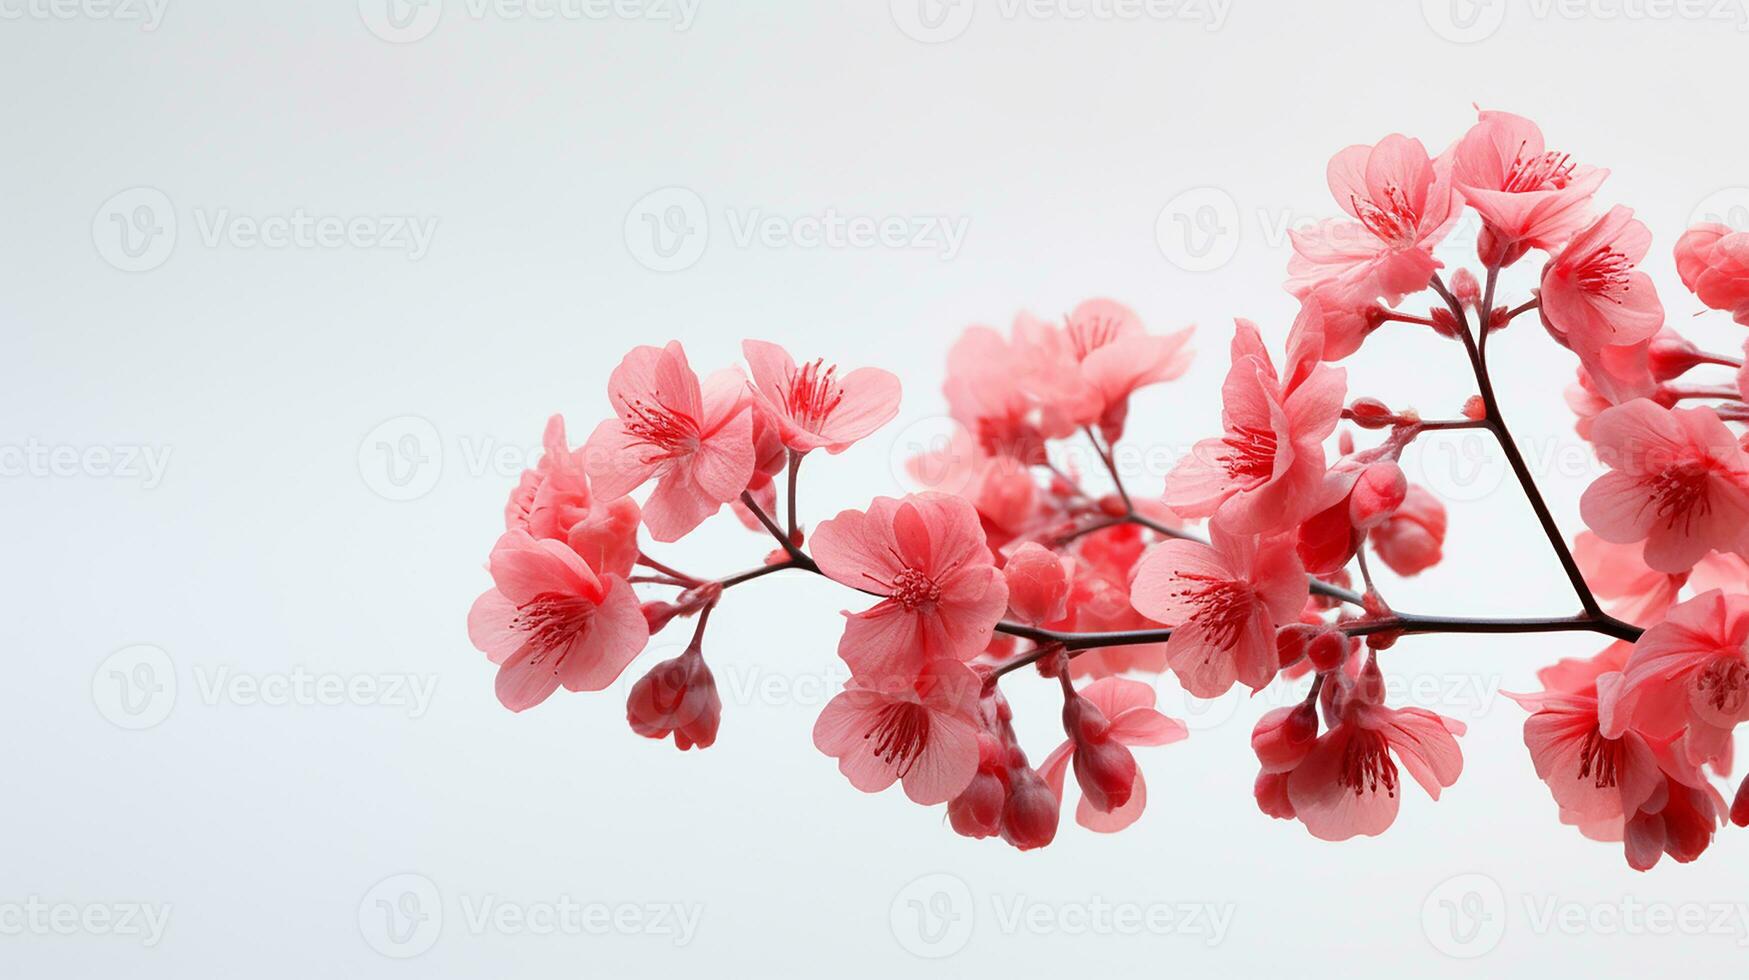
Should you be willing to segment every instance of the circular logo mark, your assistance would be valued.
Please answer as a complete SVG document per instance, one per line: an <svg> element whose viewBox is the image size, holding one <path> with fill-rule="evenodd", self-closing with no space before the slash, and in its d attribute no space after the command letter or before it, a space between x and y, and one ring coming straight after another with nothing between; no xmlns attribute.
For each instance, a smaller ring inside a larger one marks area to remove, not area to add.
<svg viewBox="0 0 1749 980"><path fill-rule="evenodd" d="M372 34L385 41L398 44L412 43L427 37L437 28L443 13L442 0L358 0L359 13L364 24Z"/></svg>
<svg viewBox="0 0 1749 980"><path fill-rule="evenodd" d="M893 434L889 449L889 467L897 487L962 494L978 477L982 457L969 433L949 416L935 415L917 419Z"/></svg>
<svg viewBox="0 0 1749 980"><path fill-rule="evenodd" d="M1450 42L1466 44L1482 41L1496 33L1504 22L1506 11L1506 0L1422 0L1422 11L1426 21L1438 36Z"/></svg>
<svg viewBox="0 0 1749 980"><path fill-rule="evenodd" d="M1717 191L1701 201L1690 215L1688 223L1690 227L1698 224L1709 223L1723 224L1736 231L1749 231L1749 187L1731 187Z"/></svg>
<svg viewBox="0 0 1749 980"><path fill-rule="evenodd" d="M1498 490L1506 478L1508 465L1492 436L1480 430L1459 430L1424 436L1404 453L1403 466L1411 481L1426 486L1434 495L1447 502L1474 502L1487 498Z"/></svg>
<svg viewBox="0 0 1749 980"><path fill-rule="evenodd" d="M358 463L361 476L371 490L385 499L398 502L412 501L425 496L434 488L441 474L443 459L441 440L436 427L426 419L415 416L401 416L381 423L367 434L358 448Z"/></svg>
<svg viewBox="0 0 1749 980"><path fill-rule="evenodd" d="M429 950L438 940L442 927L442 898L434 882L420 874L405 873L387 877L366 892L358 907L358 923L365 942L373 949L386 957L401 959L416 957Z"/></svg>
<svg viewBox="0 0 1749 980"><path fill-rule="evenodd" d="M975 925L973 900L969 886L957 876L945 873L931 873L914 879L896 894L889 909L892 932L901 947L920 958L937 959L951 956L967 946Z"/></svg>
<svg viewBox="0 0 1749 980"><path fill-rule="evenodd" d="M1180 685L1163 677L1156 685L1159 710L1171 717L1180 719L1190 731L1207 731L1223 727L1237 715L1242 704L1250 698L1250 692L1241 685L1237 685L1227 692L1211 699L1198 698L1184 691ZM1275 693L1267 690L1263 696Z"/></svg>
<svg viewBox="0 0 1749 980"><path fill-rule="evenodd" d="M1205 186L1185 190L1169 201L1159 213L1155 227L1156 243L1163 255L1175 266L1190 272L1208 272L1224 266L1236 254L1241 238L1238 206L1232 196L1220 188Z"/></svg>
<svg viewBox="0 0 1749 980"><path fill-rule="evenodd" d="M890 0L891 16L902 33L919 42L932 44L950 41L965 33L974 16L974 0Z"/></svg>
<svg viewBox="0 0 1749 980"><path fill-rule="evenodd" d="M1432 947L1449 956L1462 959L1476 958L1491 952L1501 941L1506 927L1505 898L1500 885L1490 876L1470 872L1447 879L1429 892L1422 907L1422 924L1424 933Z"/></svg>
<svg viewBox="0 0 1749 980"><path fill-rule="evenodd" d="M709 240L709 221L704 201L697 193L686 187L672 186L651 192L638 200L627 213L623 230L625 243L630 253L640 264L653 271L666 273L684 270L697 263L704 253Z"/></svg>
<svg viewBox="0 0 1749 980"><path fill-rule="evenodd" d="M163 265L171 256L176 245L177 222L173 204L164 191L142 185L116 193L102 204L93 218L92 229L93 241L101 257L116 269L126 272L146 272Z"/></svg>
<svg viewBox="0 0 1749 980"><path fill-rule="evenodd" d="M113 724L128 730L144 730L158 725L168 717L174 707L177 691L177 680L173 662L165 651L153 645L133 645L112 653L99 664L92 678L92 696L98 711Z"/></svg>

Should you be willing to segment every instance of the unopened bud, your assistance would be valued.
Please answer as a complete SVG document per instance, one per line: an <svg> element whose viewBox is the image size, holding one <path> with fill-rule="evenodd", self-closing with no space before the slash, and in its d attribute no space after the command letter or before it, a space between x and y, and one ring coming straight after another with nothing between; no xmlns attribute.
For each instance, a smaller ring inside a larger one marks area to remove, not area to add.
<svg viewBox="0 0 1749 980"><path fill-rule="evenodd" d="M1349 497L1349 518L1355 528L1365 531L1381 523L1392 515L1403 503L1408 491L1408 481L1399 465L1391 461L1382 461L1368 466L1357 481Z"/></svg>
<svg viewBox="0 0 1749 980"><path fill-rule="evenodd" d="M1291 771L1308 755L1318 735L1319 725L1316 707L1311 701L1297 706L1277 708L1264 715L1255 726L1250 742L1265 773Z"/></svg>
<svg viewBox="0 0 1749 980"><path fill-rule="evenodd" d="M1481 301L1480 284L1476 276L1467 268L1460 268L1453 274L1450 285L1452 293L1466 308L1475 309Z"/></svg>
<svg viewBox="0 0 1749 980"><path fill-rule="evenodd" d="M1002 812L1001 833L1004 840L1023 851L1045 846L1053 841L1059 821L1060 804L1056 795L1035 770L1023 765L1010 770L1009 793Z"/></svg>
<svg viewBox="0 0 1749 980"><path fill-rule="evenodd" d="M1312 639L1307 648L1307 656L1315 671L1323 674L1339 668L1348 655L1349 649L1347 637L1340 631L1332 629L1324 631Z"/></svg>
<svg viewBox="0 0 1749 980"><path fill-rule="evenodd" d="M683 750L709 747L714 743L721 720L721 703L711 672L696 648L690 648L680 656L657 664L633 686L627 702L627 718L634 732L645 737L661 739L672 734L676 745Z"/></svg>
<svg viewBox="0 0 1749 980"><path fill-rule="evenodd" d="M1354 400L1345 411L1344 416L1362 428L1371 429L1384 429L1396 423L1398 416L1383 402L1375 398L1363 397Z"/></svg>

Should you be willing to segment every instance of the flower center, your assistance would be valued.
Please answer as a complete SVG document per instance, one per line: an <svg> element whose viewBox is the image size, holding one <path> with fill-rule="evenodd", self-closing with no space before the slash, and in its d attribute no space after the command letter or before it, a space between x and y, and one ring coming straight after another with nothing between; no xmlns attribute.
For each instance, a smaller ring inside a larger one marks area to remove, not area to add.
<svg viewBox="0 0 1749 980"><path fill-rule="evenodd" d="M864 740L875 739L872 750L874 755L890 765L897 764L899 777L905 776L921 755L929 737L930 719L928 711L918 704L910 702L894 702L883 707L864 736Z"/></svg>
<svg viewBox="0 0 1749 980"><path fill-rule="evenodd" d="M593 617L595 606L583 597L556 593L543 593L518 609L508 625L511 630L526 634L523 648L541 651L541 656L548 652L565 648L571 641L585 630Z"/></svg>
<svg viewBox="0 0 1749 980"><path fill-rule="evenodd" d="M646 465L691 454L697 449L700 433L696 420L658 404L654 405L636 399L628 405L623 423L625 429L637 442L651 448L653 454L642 459Z"/></svg>
<svg viewBox="0 0 1749 980"><path fill-rule="evenodd" d="M1655 507L1659 517L1663 519L1667 528L1675 529L1680 521L1685 533L1690 532L1697 517L1704 517L1710 510L1706 467L1701 462L1685 461L1660 471L1648 484L1650 498L1647 505Z"/></svg>
<svg viewBox="0 0 1749 980"><path fill-rule="evenodd" d="M1357 797L1369 793L1377 793L1382 785L1387 796L1395 796L1398 780L1398 770L1388 751L1388 743L1383 735L1370 729L1359 729L1348 740L1337 776L1338 786L1352 790Z"/></svg>
<svg viewBox="0 0 1749 980"><path fill-rule="evenodd" d="M794 421L806 428L815 427L829 416L843 400L843 394L835 378L836 366L826 366L821 358L803 365L791 376L786 407Z"/></svg>
<svg viewBox="0 0 1749 980"><path fill-rule="evenodd" d="M1506 192L1519 193L1547 190L1557 190L1566 187L1571 179L1576 166L1568 154L1551 151L1535 156L1525 156L1522 144L1518 156L1509 170L1501 189Z"/></svg>
<svg viewBox="0 0 1749 980"><path fill-rule="evenodd" d="M908 611L921 605L939 600L941 593L940 587L925 573L920 570L906 566L888 584L890 598L902 604Z"/></svg>
<svg viewBox="0 0 1749 980"><path fill-rule="evenodd" d="M1233 647L1244 630L1255 604L1255 597L1251 589L1239 582L1196 573L1181 573L1180 577L1191 584L1178 591L1177 595L1194 605L1195 610L1190 619L1203 628L1213 645L1211 649L1227 650Z"/></svg>
<svg viewBox="0 0 1749 980"><path fill-rule="evenodd" d="M1623 253L1611 247L1606 246L1594 251L1582 261L1575 273L1575 280L1580 289L1588 293L1606 298L1618 304L1623 303L1623 295L1628 291L1633 265Z"/></svg>
<svg viewBox="0 0 1749 980"><path fill-rule="evenodd" d="M1705 668L1696 674L1693 684L1693 701L1710 723L1731 727L1742 719L1749 702L1749 664L1737 656L1719 656L1711 660Z"/></svg>
<svg viewBox="0 0 1749 980"><path fill-rule="evenodd" d="M1272 475L1277 447L1276 433L1272 429L1246 426L1227 431L1223 437L1223 443L1226 449L1222 462L1229 476L1260 480Z"/></svg>
<svg viewBox="0 0 1749 980"><path fill-rule="evenodd" d="M1401 189L1392 185L1387 187L1383 202L1351 196L1351 204L1361 223L1380 240L1398 249L1413 245L1418 237L1419 218Z"/></svg>
<svg viewBox="0 0 1749 980"><path fill-rule="evenodd" d="M1611 788L1618 785L1618 775L1623 753L1621 740L1604 739L1598 729L1592 729L1587 734L1581 746L1578 779L1593 778L1596 789Z"/></svg>

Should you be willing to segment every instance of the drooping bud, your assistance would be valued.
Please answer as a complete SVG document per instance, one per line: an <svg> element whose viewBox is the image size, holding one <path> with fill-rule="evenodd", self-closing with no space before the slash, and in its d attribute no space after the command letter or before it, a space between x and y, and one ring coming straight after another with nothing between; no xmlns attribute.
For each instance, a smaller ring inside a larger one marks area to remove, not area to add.
<svg viewBox="0 0 1749 980"><path fill-rule="evenodd" d="M1002 812L1001 835L1009 844L1023 851L1045 846L1053 841L1059 821L1060 802L1049 786L1032 768L1022 765L1009 770L1009 794Z"/></svg>
<svg viewBox="0 0 1749 980"><path fill-rule="evenodd" d="M1705 356L1700 349L1684 337L1672 330L1661 330L1651 341L1647 350L1648 366L1654 379L1661 383L1675 379L1705 361Z"/></svg>
<svg viewBox="0 0 1749 980"><path fill-rule="evenodd" d="M1359 538L1350 519L1348 501L1344 499L1306 520L1300 527L1296 551L1307 572L1314 575L1321 575L1340 569L1352 559L1358 547Z"/></svg>
<svg viewBox="0 0 1749 980"><path fill-rule="evenodd" d="M1283 669L1293 666L1305 657L1310 640L1318 631L1318 627L1307 624L1293 624L1277 629L1276 642L1279 663Z"/></svg>
<svg viewBox="0 0 1749 980"><path fill-rule="evenodd" d="M1452 293L1465 308L1476 309L1481 301L1481 292L1479 280L1468 268L1460 268L1452 276L1450 286Z"/></svg>
<svg viewBox="0 0 1749 980"><path fill-rule="evenodd" d="M1029 542L1020 546L1009 558L1002 569L1008 585L1010 609L1019 621L1033 625L1058 621L1066 614L1070 583L1062 558L1037 543Z"/></svg>
<svg viewBox="0 0 1749 980"><path fill-rule="evenodd" d="M1265 773L1292 771L1310 752L1319 732L1319 722L1315 703L1308 701L1297 706L1274 709L1261 718L1254 729L1250 743Z"/></svg>
<svg viewBox="0 0 1749 980"><path fill-rule="evenodd" d="M678 615L684 610L681 606L664 601L654 600L642 603L641 610L648 626L649 632L653 635L659 632L664 628Z"/></svg>
<svg viewBox="0 0 1749 980"><path fill-rule="evenodd" d="M1382 461L1368 466L1359 477L1349 497L1349 519L1357 530L1366 531L1388 519L1404 501L1408 490L1408 483L1402 469L1394 461Z"/></svg>
<svg viewBox="0 0 1749 980"><path fill-rule="evenodd" d="M1447 525L1446 511L1442 503L1430 492L1419 486L1410 486L1402 503L1389 518L1371 530L1370 539L1373 549L1386 564L1399 575L1412 576L1440 562Z"/></svg>
<svg viewBox="0 0 1749 980"><path fill-rule="evenodd" d="M657 664L633 686L627 702L627 716L634 733L660 740L672 734L677 746L683 750L709 747L714 743L721 720L721 703L712 674L697 648L689 648L680 656Z"/></svg>
<svg viewBox="0 0 1749 980"><path fill-rule="evenodd" d="M1109 812L1123 806L1131 798L1137 773L1137 765L1129 749L1121 743L1107 736L1098 739L1078 741L1074 750L1072 765L1079 785L1089 804L1101 812Z"/></svg>
<svg viewBox="0 0 1749 980"><path fill-rule="evenodd" d="M947 805L950 824L955 832L970 838L981 839L996 835L1002 831L1002 819L1008 793L999 774L993 770L980 768L966 788Z"/></svg>
<svg viewBox="0 0 1749 980"><path fill-rule="evenodd" d="M1730 812L1730 817L1733 823L1740 827L1749 827L1749 775L1744 780L1740 785L1734 799Z"/></svg>
<svg viewBox="0 0 1749 980"><path fill-rule="evenodd" d="M1276 819L1292 820L1296 814L1288 795L1287 789L1288 773L1259 773L1254 785L1254 795L1260 810L1265 814Z"/></svg>
<svg viewBox="0 0 1749 980"><path fill-rule="evenodd" d="M1330 629L1315 636L1308 645L1307 656L1314 670L1320 673L1325 673L1337 669L1347 657L1349 652L1349 640L1340 630Z"/></svg>

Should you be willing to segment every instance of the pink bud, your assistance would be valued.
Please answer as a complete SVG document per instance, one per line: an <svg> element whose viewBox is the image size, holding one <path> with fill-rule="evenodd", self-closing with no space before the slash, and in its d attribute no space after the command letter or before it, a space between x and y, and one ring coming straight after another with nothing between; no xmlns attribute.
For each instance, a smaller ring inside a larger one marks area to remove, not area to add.
<svg viewBox="0 0 1749 980"><path fill-rule="evenodd" d="M1375 398L1363 397L1354 400L1349 406L1345 415L1358 426L1368 429L1383 429L1397 422L1397 415L1381 401Z"/></svg>
<svg viewBox="0 0 1749 980"><path fill-rule="evenodd" d="M1434 565L1441 559L1447 521L1445 509L1437 498L1420 486L1410 486L1402 503L1389 518L1371 530L1370 540L1375 552L1392 570L1401 575L1412 576Z"/></svg>
<svg viewBox="0 0 1749 980"><path fill-rule="evenodd" d="M721 705L712 674L695 647L677 657L657 664L633 686L627 702L627 716L634 733L659 740L673 734L676 745L683 750L708 747L714 743L721 718Z"/></svg>
<svg viewBox="0 0 1749 980"><path fill-rule="evenodd" d="M650 601L642 604L641 609L651 634L659 633L670 622L684 610L681 606L663 601Z"/></svg>
<svg viewBox="0 0 1749 980"><path fill-rule="evenodd" d="M948 814L951 825L955 832L970 838L981 839L1001 833L1004 807L1007 800L1007 791L998 773L989 769L980 769L966 788L948 804Z"/></svg>
<svg viewBox="0 0 1749 980"><path fill-rule="evenodd" d="M1349 649L1347 637L1341 631L1332 629L1324 631L1312 639L1307 649L1307 656L1315 671L1325 673L1337 669L1348 656Z"/></svg>
<svg viewBox="0 0 1749 980"><path fill-rule="evenodd" d="M1704 361L1705 356L1700 349L1681 335L1672 330L1661 330L1651 341L1647 351L1648 365L1654 379L1660 383L1675 379Z"/></svg>
<svg viewBox="0 0 1749 980"><path fill-rule="evenodd" d="M1037 543L1029 542L1020 546L1009 558L1003 569L1008 584L1010 608L1017 619L1024 623L1035 625L1060 620L1066 613L1070 585L1069 576L1060 557Z"/></svg>
<svg viewBox="0 0 1749 980"><path fill-rule="evenodd" d="M1102 812L1109 812L1122 806L1130 800L1137 774L1137 765L1128 748L1109 736L1095 739L1077 741L1073 754L1073 767L1079 786L1090 805Z"/></svg>
<svg viewBox="0 0 1749 980"><path fill-rule="evenodd" d="M1261 718L1254 729L1251 743L1265 773L1292 771L1310 752L1320 730L1315 704L1308 702L1298 706L1274 709Z"/></svg>
<svg viewBox="0 0 1749 980"><path fill-rule="evenodd" d="M1306 520L1299 529L1296 550L1307 572L1314 575L1327 574L1343 567L1354 557L1359 541L1349 515L1350 509L1347 501L1340 499L1337 503Z"/></svg>
<svg viewBox="0 0 1749 980"><path fill-rule="evenodd" d="M1295 812L1287 792L1287 773L1266 773L1259 773L1254 785L1254 795L1260 810L1265 814L1273 818L1287 820L1295 818Z"/></svg>
<svg viewBox="0 0 1749 980"><path fill-rule="evenodd" d="M1057 797L1036 771L1025 765L1010 770L1008 799L1002 813L1001 833L1004 840L1023 851L1045 846L1053 841L1058 825L1060 805Z"/></svg>
<svg viewBox="0 0 1749 980"><path fill-rule="evenodd" d="M1385 461L1370 465L1362 472L1349 497L1349 518L1355 528L1364 531L1376 526L1391 516L1404 501L1409 486L1402 470L1395 462Z"/></svg>
<svg viewBox="0 0 1749 980"><path fill-rule="evenodd" d="M1468 268L1460 268L1453 274L1450 285L1452 292L1465 307L1473 309L1479 305L1481 300L1479 280Z"/></svg>
<svg viewBox="0 0 1749 980"><path fill-rule="evenodd" d="M1278 658L1281 667L1285 669L1297 663L1305 657L1309 641L1314 634L1316 628L1303 624L1295 624L1279 628L1276 634Z"/></svg>
<svg viewBox="0 0 1749 980"><path fill-rule="evenodd" d="M1433 307L1430 312L1429 317L1432 321L1432 326L1435 332L1441 336L1450 339L1457 339L1460 330L1457 320L1449 308L1443 307Z"/></svg>
<svg viewBox="0 0 1749 980"><path fill-rule="evenodd" d="M1749 775L1744 780L1740 785L1734 799L1730 812L1730 817L1733 823L1740 827L1749 827Z"/></svg>
<svg viewBox="0 0 1749 980"><path fill-rule="evenodd" d="M1473 395L1466 399L1462 409L1462 414L1467 418L1473 421L1480 421L1486 418L1486 403L1479 395Z"/></svg>

